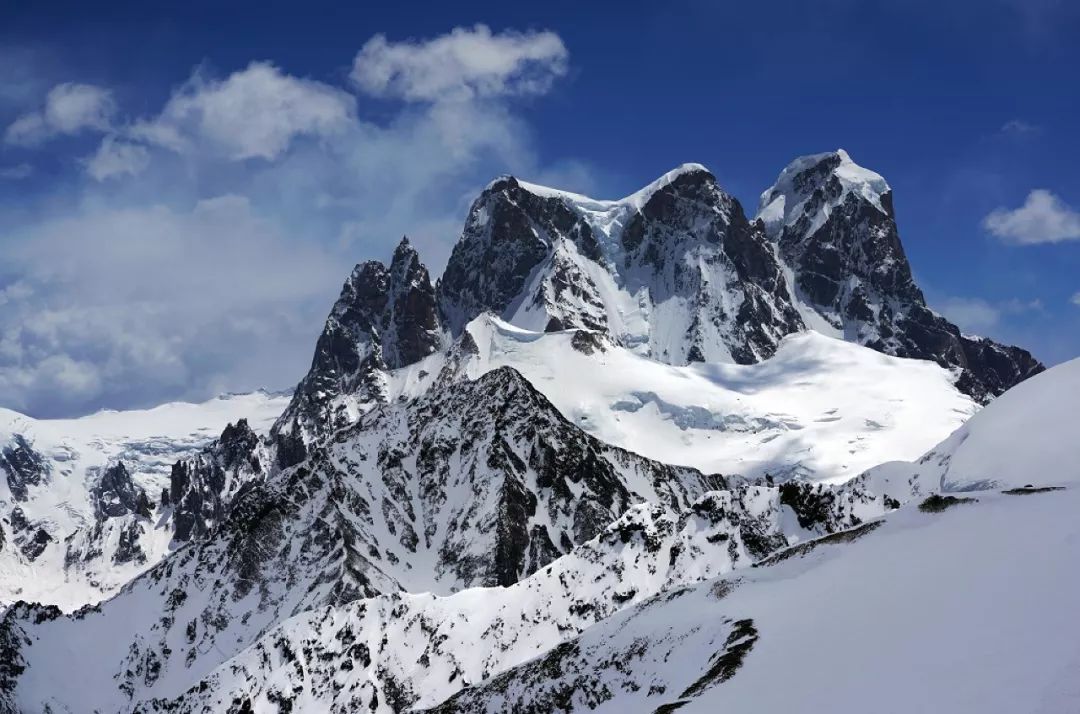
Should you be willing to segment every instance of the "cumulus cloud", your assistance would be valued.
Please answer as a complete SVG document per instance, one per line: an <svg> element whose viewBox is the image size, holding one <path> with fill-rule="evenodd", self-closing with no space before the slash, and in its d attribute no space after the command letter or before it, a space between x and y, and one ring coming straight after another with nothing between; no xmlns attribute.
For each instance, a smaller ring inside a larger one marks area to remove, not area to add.
<svg viewBox="0 0 1080 714"><path fill-rule="evenodd" d="M355 100L348 93L323 83L288 75L269 62L253 62L246 69L233 73L223 80L210 80L197 73L171 97L158 117L138 123L133 130L134 136L180 152L200 141L234 160L257 158L274 159L285 151L293 139L299 136L330 136L341 132L355 117Z"/></svg>
<svg viewBox="0 0 1080 714"><path fill-rule="evenodd" d="M568 52L560 37L551 31L521 33L510 31L495 34L485 25L479 24L471 28L456 28L449 33L430 40L393 42L379 34L366 42L356 56L351 77L360 89L375 96L399 98L409 101L431 101L507 95L538 94L549 90L553 82L567 72Z"/></svg>
<svg viewBox="0 0 1080 714"><path fill-rule="evenodd" d="M1023 206L1012 211L1003 207L994 210L984 218L983 225L990 233L1007 242L1023 245L1060 242L1080 239L1080 213L1074 209L1048 190L1038 189L1030 192Z"/></svg>
<svg viewBox="0 0 1080 714"><path fill-rule="evenodd" d="M88 174L96 180L101 181L114 177L126 175L135 175L142 172L149 164L150 158L149 151L143 146L109 136L104 139L94 154L84 160L85 167Z"/></svg>
<svg viewBox="0 0 1080 714"><path fill-rule="evenodd" d="M106 131L117 108L110 91L94 85L69 82L54 86L46 96L44 106L39 110L19 116L7 129L4 136L6 143L23 146L32 146L58 135L74 135L86 130Z"/></svg>

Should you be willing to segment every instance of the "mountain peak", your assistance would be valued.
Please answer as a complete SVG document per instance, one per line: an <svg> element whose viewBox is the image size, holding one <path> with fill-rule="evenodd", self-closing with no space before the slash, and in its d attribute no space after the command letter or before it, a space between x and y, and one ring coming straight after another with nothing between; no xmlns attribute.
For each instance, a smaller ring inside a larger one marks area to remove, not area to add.
<svg viewBox="0 0 1080 714"><path fill-rule="evenodd" d="M576 207L592 211L608 211L622 207L640 208L656 192L686 177L715 182L715 177L709 169L700 163L683 163L648 184L628 195L618 199L597 199L586 195L523 180L509 174L499 176L485 187L484 194L506 190L521 189L541 198L558 198Z"/></svg>
<svg viewBox="0 0 1080 714"><path fill-rule="evenodd" d="M757 217L763 221L770 236L775 238L783 229L805 218L811 225L818 226L824 223L835 208L853 195L867 202L883 214L892 216L891 189L882 176L855 163L843 148L834 151L798 157L782 170L774 185L762 194Z"/></svg>

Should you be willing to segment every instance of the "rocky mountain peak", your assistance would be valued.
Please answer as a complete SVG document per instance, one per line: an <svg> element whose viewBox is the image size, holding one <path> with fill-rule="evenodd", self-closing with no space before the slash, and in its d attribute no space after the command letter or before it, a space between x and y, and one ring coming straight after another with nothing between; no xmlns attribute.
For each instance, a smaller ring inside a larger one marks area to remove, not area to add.
<svg viewBox="0 0 1080 714"><path fill-rule="evenodd" d="M280 466L289 466L303 461L311 434L327 432L352 422L365 406L385 401L385 374L387 370L415 362L440 348L444 339L437 312L434 286L416 251L405 236L396 248L389 267L378 261L368 261L357 265L347 279L318 340L310 369L297 388L292 401L272 430L272 437L278 446L277 461Z"/></svg>
<svg viewBox="0 0 1080 714"><path fill-rule="evenodd" d="M916 283L898 233L891 188L881 175L855 164L844 150L798 158L782 171L775 184L763 193L758 217L791 273L795 297L806 320L812 328L896 356L930 360L963 370L957 386L983 402L1044 367L1026 351L981 339L980 344L961 334L957 326L928 308L923 293Z"/></svg>
<svg viewBox="0 0 1080 714"><path fill-rule="evenodd" d="M790 306L779 263L762 230L750 224L737 201L719 187L713 175L700 164L684 164L622 200L598 200L505 177L491 183L474 204L439 286L439 305L447 324L455 335L482 312L490 312L515 325L539 331L582 328L608 334L619 343L663 361L677 364L705 360L753 362L771 355L780 337L803 327L798 315Z"/></svg>
<svg viewBox="0 0 1080 714"><path fill-rule="evenodd" d="M146 518L151 516L151 507L145 491L134 482L132 475L123 462L119 461L103 470L99 481L91 492L97 519L113 518L133 514Z"/></svg>
<svg viewBox="0 0 1080 714"><path fill-rule="evenodd" d="M852 197L865 202L887 216L893 217L891 189L882 176L855 163L846 151L839 149L835 151L799 157L782 170L775 184L763 193L760 201L758 217L764 221L770 236L775 239L785 227L804 219L812 223L826 219L833 209ZM814 229L809 224L802 228L802 233L812 233Z"/></svg>

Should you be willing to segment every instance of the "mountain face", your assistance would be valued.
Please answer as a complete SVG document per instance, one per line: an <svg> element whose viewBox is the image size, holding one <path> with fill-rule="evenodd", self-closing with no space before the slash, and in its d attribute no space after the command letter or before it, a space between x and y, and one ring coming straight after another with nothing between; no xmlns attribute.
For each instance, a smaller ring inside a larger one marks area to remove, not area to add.
<svg viewBox="0 0 1080 714"><path fill-rule="evenodd" d="M957 327L928 308L921 290L915 283L897 231L891 189L882 177L855 164L845 151L839 151L799 158L783 170L775 185L762 194L759 216L770 238L779 246L781 257L792 271L795 295L815 314L808 321L812 327L891 355L929 360L963 370L958 386L973 397L983 402L1043 369L1042 365L1024 350L962 335Z"/></svg>
<svg viewBox="0 0 1080 714"><path fill-rule="evenodd" d="M678 366L696 362L754 364L773 356L784 337L810 329L899 357L923 359L957 370L956 387L982 403L1044 368L1026 351L968 335L928 308L913 276L897 232L890 188L882 177L853 163L844 151L798 158L763 195L758 218L749 221L738 201L723 191L705 167L688 163L620 201L601 201L504 177L489 184L473 204L439 284L434 287L415 250L403 239L389 266L373 261L358 265L343 288L318 341L310 369L273 431L273 467L283 468L302 462L311 443L355 422L364 411L389 399L391 373L444 349L476 318L489 312L511 325L535 332L581 329L608 336L619 346L656 361Z"/></svg>
<svg viewBox="0 0 1080 714"><path fill-rule="evenodd" d="M63 619L55 609L15 607L8 612L4 639L22 641L20 667L32 667L38 653L53 652L57 636L70 643L92 640L100 628L124 621L108 645L94 644L100 656L100 682L117 682L86 704L108 711L121 710L152 696L176 696L256 640L267 628L312 609L403 590L447 592L470 586L510 586L597 535L631 506L649 503L666 513L676 513L725 483L722 478L660 464L599 442L565 420L551 404L512 369L498 369L474 381L455 382L412 401L380 405L315 449L301 465L243 484L211 538L194 541L129 585L122 594L90 611ZM16 695L23 708L73 706L63 693L32 691ZM37 620L50 624L35 630Z"/></svg>
<svg viewBox="0 0 1080 714"><path fill-rule="evenodd" d="M77 419L37 420L0 408L0 609L22 598L72 610L101 600L167 555L172 546L207 534L241 481L254 477L255 471L242 453L261 454L260 437L289 400L281 395L257 393L219 398L200 404L175 403L133 412L101 412Z"/></svg>
<svg viewBox="0 0 1080 714"><path fill-rule="evenodd" d="M995 401L951 438L931 448L991 397L1042 369L1025 351L964 335L926 307L900 244L887 183L839 152L796 160L764 196L760 216L752 221L703 166L685 165L623 200L599 201L505 177L490 184L476 200L442 278L436 285L406 239L387 265L373 260L355 267L327 319L308 372L291 397L248 412L211 403L47 424L0 411L0 656L0 712L412 711L709 710L710 698L755 657L804 632L805 607L830 608L840 582L853 620L852 652L904 602L874 610L875 593L850 594L905 567L902 551L874 549L857 569L819 578L813 566L883 530L922 560L934 551L918 544L926 511L972 502L938 492L1015 485L1036 465L1041 485L1077 482L1061 402L1071 383L1047 373L1020 387L1038 407ZM845 614L833 614L786 664L768 673L795 677ZM1043 436L1001 456L1029 421Z"/></svg>
<svg viewBox="0 0 1080 714"><path fill-rule="evenodd" d="M304 707L390 712L439 699L573 636L600 619L675 584L749 565L792 542L850 527L885 511L885 501L854 484L841 487L738 484L659 464L600 443L564 420L519 374L504 368L409 402L380 406L318 448L299 466L244 484L212 538L192 542L137 579L110 601L68 617L42 606L15 605L0 622L8 667L0 672L0 710L198 711L203 706L261 707L276 701ZM72 685L35 677L46 668L65 668ZM466 586L487 585L444 597L405 594ZM484 618L488 634L478 641L476 628Z"/></svg>
<svg viewBox="0 0 1080 714"><path fill-rule="evenodd" d="M435 293L426 268L421 264L417 253L405 237L396 249L389 267L377 261L358 264L346 282L319 338L310 370L297 387L292 402L272 429L278 466L285 467L294 465L305 459L307 446L312 440L355 420L358 413L372 404L385 402L385 370L413 363L439 349L444 340L436 310Z"/></svg>
<svg viewBox="0 0 1080 714"><path fill-rule="evenodd" d="M440 311L454 335L482 312L491 312L516 325L528 329L550 331L579 327L609 333L617 342L672 365L696 361L756 362L773 354L780 337L805 327L792 304L776 255L759 226L749 223L738 202L719 188L712 174L699 165L685 165L624 200L604 202L532 185L510 177L492 182L473 205L438 287Z"/></svg>

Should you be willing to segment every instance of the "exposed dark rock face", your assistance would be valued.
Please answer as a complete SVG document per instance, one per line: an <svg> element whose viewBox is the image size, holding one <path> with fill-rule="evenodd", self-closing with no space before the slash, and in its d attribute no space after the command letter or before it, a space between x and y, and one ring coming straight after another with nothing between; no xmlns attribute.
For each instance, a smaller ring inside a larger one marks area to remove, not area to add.
<svg viewBox="0 0 1080 714"><path fill-rule="evenodd" d="M144 490L135 484L130 473L121 461L105 469L99 481L91 490L91 494L97 519L101 520L132 514L149 519L152 510L147 496Z"/></svg>
<svg viewBox="0 0 1080 714"><path fill-rule="evenodd" d="M962 369L957 386L975 399L984 402L1045 368L1031 354L1020 348L1001 345L987 339L964 336L956 326L927 307L923 293L916 284L897 231L891 190L881 177L854 165L845 152L840 151L797 160L783 172L776 185L762 196L762 214L784 259L794 272L796 294L847 339L891 355L935 361L943 366Z"/></svg>
<svg viewBox="0 0 1080 714"><path fill-rule="evenodd" d="M713 175L704 169L684 173L653 194L639 211L631 217L622 236L628 274L652 274L651 298L657 305L675 297L685 300L692 317L686 339L689 346L684 358L688 361L715 360L724 356L720 347L726 347L732 361L743 364L754 363L772 355L781 337L805 328L792 302L780 264L761 227L748 221L739 202L719 188ZM672 352L653 355L665 361L682 362L683 356ZM737 305L733 315L725 305Z"/></svg>
<svg viewBox="0 0 1080 714"><path fill-rule="evenodd" d="M490 184L474 203L469 213L462 236L454 248L438 287L439 307L446 322L454 334L458 334L469 321L485 311L501 314L514 302L522 298L529 276L550 255L552 246L558 241L567 240L576 246L588 259L600 260L600 250L590 225L559 198L540 196L526 189L513 177L504 177ZM589 286L557 274L556 279L562 289L587 293ZM598 328L603 325L577 325Z"/></svg>
<svg viewBox="0 0 1080 714"><path fill-rule="evenodd" d="M27 560L34 561L43 553L46 548L54 539L40 522L31 522L20 507L15 507L11 512L9 520L13 533L13 543Z"/></svg>
<svg viewBox="0 0 1080 714"><path fill-rule="evenodd" d="M351 422L349 410L337 400L346 394L359 403L380 403L386 401L384 370L413 363L437 350L444 343L435 303L435 292L426 269L407 239L403 239L395 251L389 268L380 262L371 261L357 265L346 282L319 338L309 372L298 385L291 403L272 430L280 468L295 465L304 459L311 437L326 434Z"/></svg>
<svg viewBox="0 0 1080 714"><path fill-rule="evenodd" d="M35 451L30 443L21 435L16 434L12 439L11 443L0 450L0 467L5 471L8 485L13 498L18 501L25 501L28 495L27 487L41 484L48 476L49 470L47 462L41 454Z"/></svg>
<svg viewBox="0 0 1080 714"><path fill-rule="evenodd" d="M243 484L263 475L263 465L260 458L260 440L250 428L246 420L242 419L225 427L218 440L193 457L177 462L173 467L166 501L173 507L174 539L181 542L204 537L224 518L231 501Z"/></svg>
<svg viewBox="0 0 1080 714"><path fill-rule="evenodd" d="M501 367L473 381L456 381L402 407L391 405L365 414L356 425L339 433L327 448L327 462L357 489L347 498L374 520L370 528L391 533L394 540L381 542L378 556L365 556L371 566L390 571L391 558L409 559L425 549L437 557L436 573L442 581L464 585L508 585L537 570L574 546L596 535L643 495L630 490L627 483L648 483L661 500L674 507L724 483L719 477L707 477L691 469L666 466L601 443L569 422L515 370Z"/></svg>
<svg viewBox="0 0 1080 714"><path fill-rule="evenodd" d="M702 167L686 166L668 175L631 200L601 204L565 194L532 188L509 176L492 183L474 203L438 288L440 311L454 335L485 310L547 331L581 328L607 333L629 347L645 343L652 357L677 364L706 360L754 362L772 355L781 337L804 327L790 299L781 267L760 226L749 223L738 202L719 188L713 175ZM648 324L629 333L604 294L611 289L598 283L605 270L626 299L637 300ZM660 305L681 306L677 313L660 310ZM670 321L678 320L673 338Z"/></svg>

